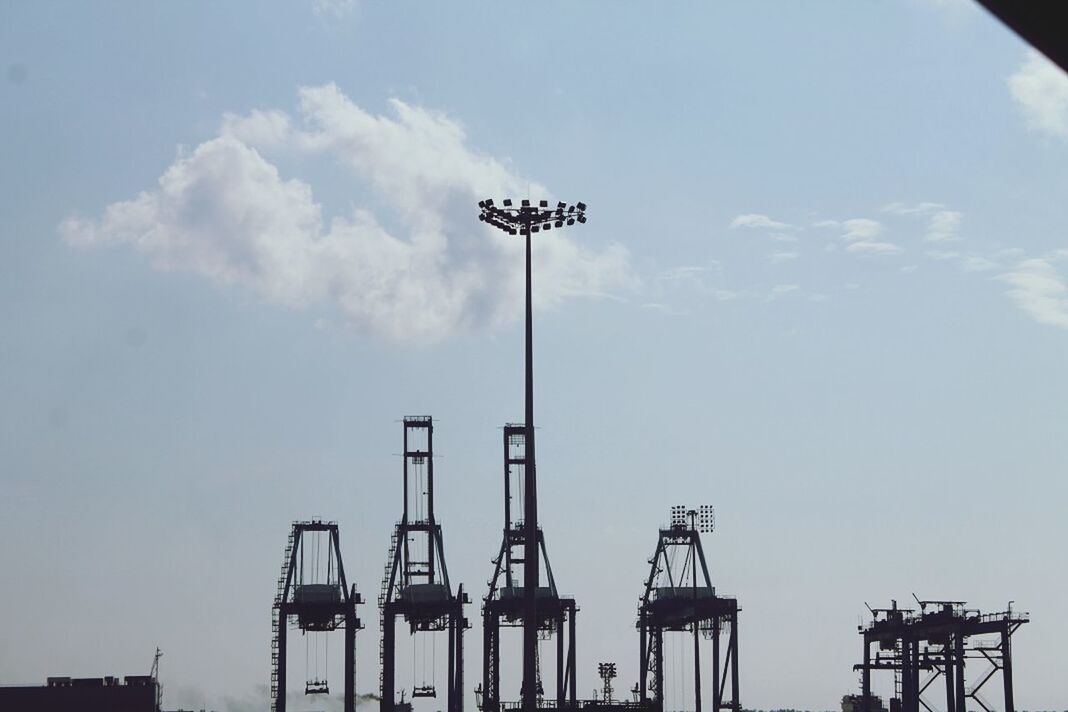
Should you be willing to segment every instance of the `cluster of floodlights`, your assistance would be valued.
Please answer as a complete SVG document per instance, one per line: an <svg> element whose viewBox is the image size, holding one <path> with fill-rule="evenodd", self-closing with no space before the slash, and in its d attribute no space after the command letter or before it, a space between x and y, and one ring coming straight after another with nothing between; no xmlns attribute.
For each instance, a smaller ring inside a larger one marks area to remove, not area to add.
<svg viewBox="0 0 1068 712"><path fill-rule="evenodd" d="M671 507L671 528L685 528L689 526L702 533L709 533L714 530L715 520L714 508L710 505L700 505L696 510L690 509L683 505L676 505Z"/></svg>
<svg viewBox="0 0 1068 712"><path fill-rule="evenodd" d="M522 200L520 206L514 206L512 199L504 199L501 206L496 206L491 198L478 203L481 212L478 219L511 235L536 233L543 230L547 231L551 229L586 222L586 204L581 202L571 205L559 201L555 209L550 208L547 200L539 200L537 206L532 205L530 200Z"/></svg>
<svg viewBox="0 0 1068 712"><path fill-rule="evenodd" d="M612 662L606 663L603 662L598 664L598 672L600 677L606 681L617 677L616 663Z"/></svg>

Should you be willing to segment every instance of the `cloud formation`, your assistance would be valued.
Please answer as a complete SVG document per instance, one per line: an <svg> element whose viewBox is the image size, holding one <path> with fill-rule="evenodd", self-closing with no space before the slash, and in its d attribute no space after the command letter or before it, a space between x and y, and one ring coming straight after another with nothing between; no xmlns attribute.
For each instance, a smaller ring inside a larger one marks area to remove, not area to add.
<svg viewBox="0 0 1068 712"><path fill-rule="evenodd" d="M937 243L959 241L960 237L959 233L962 216L961 212L949 210L939 210L930 217L924 239L929 242Z"/></svg>
<svg viewBox="0 0 1068 712"><path fill-rule="evenodd" d="M1029 127L1034 130L1064 140L1068 140L1068 78L1063 71L1035 50L1028 50L1019 68L1007 80L1011 95L1021 111Z"/></svg>
<svg viewBox="0 0 1068 712"><path fill-rule="evenodd" d="M1009 286L1007 293L1020 309L1041 323L1068 328L1068 287L1049 259L1034 258L1021 261L1011 270L997 277Z"/></svg>
<svg viewBox="0 0 1068 712"><path fill-rule="evenodd" d="M243 287L274 303L297 307L321 304L334 304L356 328L401 341L434 341L457 332L494 328L510 321L521 311L523 288L521 245L475 220L479 198L525 194L530 189L549 198L545 189L520 178L505 163L470 148L462 127L447 116L393 99L391 116L375 116L355 104L333 84L299 90L299 122L278 110L224 116L219 136L178 157L150 189L129 200L110 204L97 218L69 217L59 227L64 240L78 246L128 245L146 254L157 269L195 272L219 284ZM541 234L535 245L535 301L540 308L551 307L572 296L603 294L635 284L628 251L616 244L598 252L578 245L562 232ZM266 156L272 152L334 158L350 169L356 179L370 188L375 202L327 222L308 182L284 176ZM394 221L384 226L375 207Z"/></svg>
<svg viewBox="0 0 1068 712"><path fill-rule="evenodd" d="M729 225L730 228L760 228L776 230L782 230L791 229L793 226L787 223L775 220L763 214L742 214L735 217Z"/></svg>

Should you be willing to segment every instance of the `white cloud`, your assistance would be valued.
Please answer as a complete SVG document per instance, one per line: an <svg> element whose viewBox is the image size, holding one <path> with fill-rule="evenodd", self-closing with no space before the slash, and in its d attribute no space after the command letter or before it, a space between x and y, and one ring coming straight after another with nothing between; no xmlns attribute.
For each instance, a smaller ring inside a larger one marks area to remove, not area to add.
<svg viewBox="0 0 1068 712"><path fill-rule="evenodd" d="M900 247L892 243L873 239L883 233L884 229L883 225L877 221L866 218L854 218L842 221L832 220L824 220L814 223L814 227L822 227L833 228L843 231L839 238L848 243L845 249L849 253L884 255L896 254L902 251ZM835 250L834 245L827 245L826 250L831 253Z"/></svg>
<svg viewBox="0 0 1068 712"><path fill-rule="evenodd" d="M342 17L354 9L355 5L355 0L313 0L313 9L316 15L329 15L338 18Z"/></svg>
<svg viewBox="0 0 1068 712"><path fill-rule="evenodd" d="M449 117L393 100L393 116L371 116L331 85L300 89L301 129L283 112L271 111L224 117L220 136L204 143L166 169L155 187L132 199L107 206L99 218L70 217L59 226L62 236L73 245L127 244L146 254L158 269L192 271L220 284L244 287L273 302L294 306L333 303L357 329L399 340L437 340L456 332L492 328L512 320L521 310L523 287L522 244L478 223L476 202L483 197L525 194L529 185L501 162L469 148L462 128ZM614 245L598 252L581 246L559 231L540 234L534 250L536 303L548 308L573 295L603 294L635 283L626 249ZM260 149L331 155L351 168L358 179L366 182L399 227L387 230L368 206L326 223L309 183L283 177Z"/></svg>
<svg viewBox="0 0 1068 712"><path fill-rule="evenodd" d="M934 250L930 250L925 253L927 256L937 260L950 260L960 257L960 253L956 251Z"/></svg>
<svg viewBox="0 0 1068 712"><path fill-rule="evenodd" d="M863 253L885 255L896 254L902 251L900 247L891 243L868 240L862 240L851 243L845 248L847 252L856 253Z"/></svg>
<svg viewBox="0 0 1068 712"><path fill-rule="evenodd" d="M751 228L762 228L776 230L784 230L794 228L790 224L774 220L765 215L759 214L742 214L735 217L729 225L731 229L740 227Z"/></svg>
<svg viewBox="0 0 1068 712"><path fill-rule="evenodd" d="M962 213L950 210L941 210L930 216L926 234L924 239L929 242L948 242L960 240L959 230L962 217Z"/></svg>
<svg viewBox="0 0 1068 712"><path fill-rule="evenodd" d="M788 233L778 232L770 233L769 236L773 241L780 242L794 243L798 241L797 236Z"/></svg>
<svg viewBox="0 0 1068 712"><path fill-rule="evenodd" d="M941 203L923 202L912 204L897 202L893 202L885 205L880 209L884 212L899 215L924 215L944 207Z"/></svg>
<svg viewBox="0 0 1068 712"><path fill-rule="evenodd" d="M798 253L794 252L775 252L770 255L769 258L773 263L778 263L795 260L798 256Z"/></svg>
<svg viewBox="0 0 1068 712"><path fill-rule="evenodd" d="M1068 78L1063 71L1035 50L1029 49L1017 71L1009 77L1007 81L1010 93L1022 112L1029 127L1039 132L1048 134L1068 141Z"/></svg>
<svg viewBox="0 0 1068 712"><path fill-rule="evenodd" d="M961 259L961 269L967 272L974 272L987 271L999 267L998 263L982 256L966 256Z"/></svg>
<svg viewBox="0 0 1068 712"><path fill-rule="evenodd" d="M1011 286L1007 293L1017 306L1036 320L1042 323L1068 328L1068 292L1064 280L1047 260L1035 258L1021 261L1010 271L1002 274L997 278Z"/></svg>
<svg viewBox="0 0 1068 712"><path fill-rule="evenodd" d="M847 219L841 223L846 231L842 236L843 240L850 241L867 240L880 234L883 230L882 224L874 220L863 218Z"/></svg>
<svg viewBox="0 0 1068 712"><path fill-rule="evenodd" d="M767 299L767 301L773 301L786 295L791 293L796 292L800 289L799 285L793 284L779 284L773 286Z"/></svg>

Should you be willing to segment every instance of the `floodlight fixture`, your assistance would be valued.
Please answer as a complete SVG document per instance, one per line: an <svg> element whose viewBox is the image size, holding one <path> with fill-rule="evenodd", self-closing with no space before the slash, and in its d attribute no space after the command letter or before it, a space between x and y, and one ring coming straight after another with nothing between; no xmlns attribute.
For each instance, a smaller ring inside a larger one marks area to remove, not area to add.
<svg viewBox="0 0 1068 712"><path fill-rule="evenodd" d="M698 530L702 533L710 533L714 531L715 523L715 509L710 505L701 505L698 509L698 516L697 520Z"/></svg>
<svg viewBox="0 0 1068 712"><path fill-rule="evenodd" d="M616 663L612 662L608 663L598 663L598 671L601 678L605 680L611 679L617 677Z"/></svg>
<svg viewBox="0 0 1068 712"><path fill-rule="evenodd" d="M675 505L671 507L671 528L684 528L686 524L686 507L682 505Z"/></svg>

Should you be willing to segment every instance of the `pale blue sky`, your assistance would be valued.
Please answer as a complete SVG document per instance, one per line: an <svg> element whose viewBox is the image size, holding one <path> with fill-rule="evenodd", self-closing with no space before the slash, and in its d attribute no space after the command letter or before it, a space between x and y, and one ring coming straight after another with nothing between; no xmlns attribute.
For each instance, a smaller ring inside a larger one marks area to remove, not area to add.
<svg viewBox="0 0 1068 712"><path fill-rule="evenodd" d="M624 689L636 678L635 606L657 531L673 503L715 504L720 528L705 542L717 587L742 601L742 700L747 707L833 708L854 686L862 605L921 597L962 599L995 610L1011 599L1035 618L1016 639L1017 707L1060 710L1068 697L1058 647L1068 629L1063 521L1068 329L1068 82L1003 27L964 0L879 2L549 3L536 11L520 4L323 2L3 3L0 13L0 303L1 603L0 684L42 681L47 676L143 673L160 645L167 705L257 710L268 674L271 600L289 521L320 515L340 522L346 570L373 603L393 521L399 514L400 416L427 413L437 417L439 502L451 575L480 599L501 534L500 425L522 414L519 252L477 222L477 198L507 191L589 203L590 222L540 243L536 346L541 512L558 585L579 600L579 692L595 688L597 661L616 660ZM368 604L359 641L358 690L377 688L377 612ZM481 657L478 605L471 605L467 684L476 685Z"/></svg>

